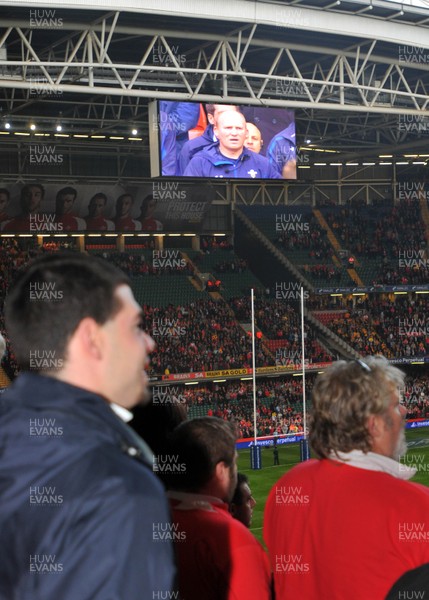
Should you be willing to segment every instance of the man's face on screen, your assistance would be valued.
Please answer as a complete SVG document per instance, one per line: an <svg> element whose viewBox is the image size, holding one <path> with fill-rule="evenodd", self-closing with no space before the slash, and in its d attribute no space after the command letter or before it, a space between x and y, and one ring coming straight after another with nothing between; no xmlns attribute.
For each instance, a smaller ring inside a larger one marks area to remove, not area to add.
<svg viewBox="0 0 429 600"><path fill-rule="evenodd" d="M235 111L227 111L220 115L214 128L214 133L219 141L219 148L222 154L226 156L235 157L241 154L247 134L246 123L244 116L242 114Z"/></svg>
<svg viewBox="0 0 429 600"><path fill-rule="evenodd" d="M247 123L246 127L248 134L245 144L246 147L254 152L259 153L261 150L263 142L261 137L261 133L259 129L255 125L251 123Z"/></svg>

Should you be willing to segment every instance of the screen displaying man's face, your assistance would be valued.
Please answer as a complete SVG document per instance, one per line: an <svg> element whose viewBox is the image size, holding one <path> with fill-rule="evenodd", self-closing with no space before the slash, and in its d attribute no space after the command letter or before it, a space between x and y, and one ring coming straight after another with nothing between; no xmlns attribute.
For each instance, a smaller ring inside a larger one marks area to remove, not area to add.
<svg viewBox="0 0 429 600"><path fill-rule="evenodd" d="M235 111L226 111L220 115L214 127L214 132L219 142L219 148L222 153L228 156L231 154L240 154L244 145L245 140L247 136L246 122L244 117L242 114Z"/></svg>

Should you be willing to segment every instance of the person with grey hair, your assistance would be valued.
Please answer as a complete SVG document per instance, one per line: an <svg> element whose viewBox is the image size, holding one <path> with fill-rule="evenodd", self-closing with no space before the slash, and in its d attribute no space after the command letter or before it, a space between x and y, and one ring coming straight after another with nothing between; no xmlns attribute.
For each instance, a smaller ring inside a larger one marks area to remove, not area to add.
<svg viewBox="0 0 429 600"><path fill-rule="evenodd" d="M317 378L312 394L313 409L309 437L311 446L318 459L305 462L288 471L271 490L266 506L264 521L264 538L269 551L274 574L276 599L303 598L345 598L349 600L384 599L394 582L404 573L429 561L429 487L407 481L417 470L401 460L406 449L404 426L406 410L400 403L400 391L404 383L404 374L381 356L347 362L339 360Z"/></svg>

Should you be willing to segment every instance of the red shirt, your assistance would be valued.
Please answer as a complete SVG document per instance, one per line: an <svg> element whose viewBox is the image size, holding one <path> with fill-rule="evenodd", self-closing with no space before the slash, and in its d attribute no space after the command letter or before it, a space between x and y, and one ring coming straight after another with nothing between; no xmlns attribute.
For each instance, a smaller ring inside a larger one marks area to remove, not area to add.
<svg viewBox="0 0 429 600"><path fill-rule="evenodd" d="M246 527L240 522L232 517L226 504L215 498L200 495L169 492L172 514L175 550L177 555L179 578L179 588L182 599L190 600L269 600L271 596L271 576L268 558L262 547Z"/></svg>
<svg viewBox="0 0 429 600"><path fill-rule="evenodd" d="M30 217L29 213L24 215L20 215L13 217L10 221L6 222L3 228L3 232L25 232L30 233Z"/></svg>
<svg viewBox="0 0 429 600"><path fill-rule="evenodd" d="M89 217L85 218L86 223L88 231L98 231L113 230L114 228L113 222L107 220L100 216L101 217Z"/></svg>
<svg viewBox="0 0 429 600"><path fill-rule="evenodd" d="M284 600L300 598L307 600L383 600L396 580L405 572L429 561L429 489L424 486L399 479L385 472L367 470L328 460L310 460L293 468L280 479L271 491L266 505L264 519L264 535L274 573L276 600Z"/></svg>
<svg viewBox="0 0 429 600"><path fill-rule="evenodd" d="M136 225L138 222L132 219L133 218L128 216L126 217L122 217L115 220L115 227L116 231L135 231L136 229Z"/></svg>
<svg viewBox="0 0 429 600"><path fill-rule="evenodd" d="M56 217L56 222L62 225L62 229L65 231L79 231L86 228L85 220L77 218L74 214L65 214L60 216Z"/></svg>

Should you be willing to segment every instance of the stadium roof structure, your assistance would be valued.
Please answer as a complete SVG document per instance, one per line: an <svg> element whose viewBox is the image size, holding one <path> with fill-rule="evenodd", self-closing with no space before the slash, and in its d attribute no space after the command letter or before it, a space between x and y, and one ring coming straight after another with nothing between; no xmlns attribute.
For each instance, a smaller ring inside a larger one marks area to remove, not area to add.
<svg viewBox="0 0 429 600"><path fill-rule="evenodd" d="M386 153L399 157L408 152L420 153L427 150L429 131L429 0L407 0L401 3L388 0L293 0L289 2L269 0L221 0L214 2L195 0L97 0L90 4L84 0L49 1L37 0L15 2L2 0L0 4L0 133L26 132L31 121L37 122L38 135L52 131L60 123L65 136L92 136L92 145L120 137L131 144L130 131L134 127L142 139L148 138L148 102L153 99L209 101L292 108L296 110L298 145L336 152L338 159L370 158ZM82 145L82 138L72 141ZM6 122L13 126L5 131Z"/></svg>

